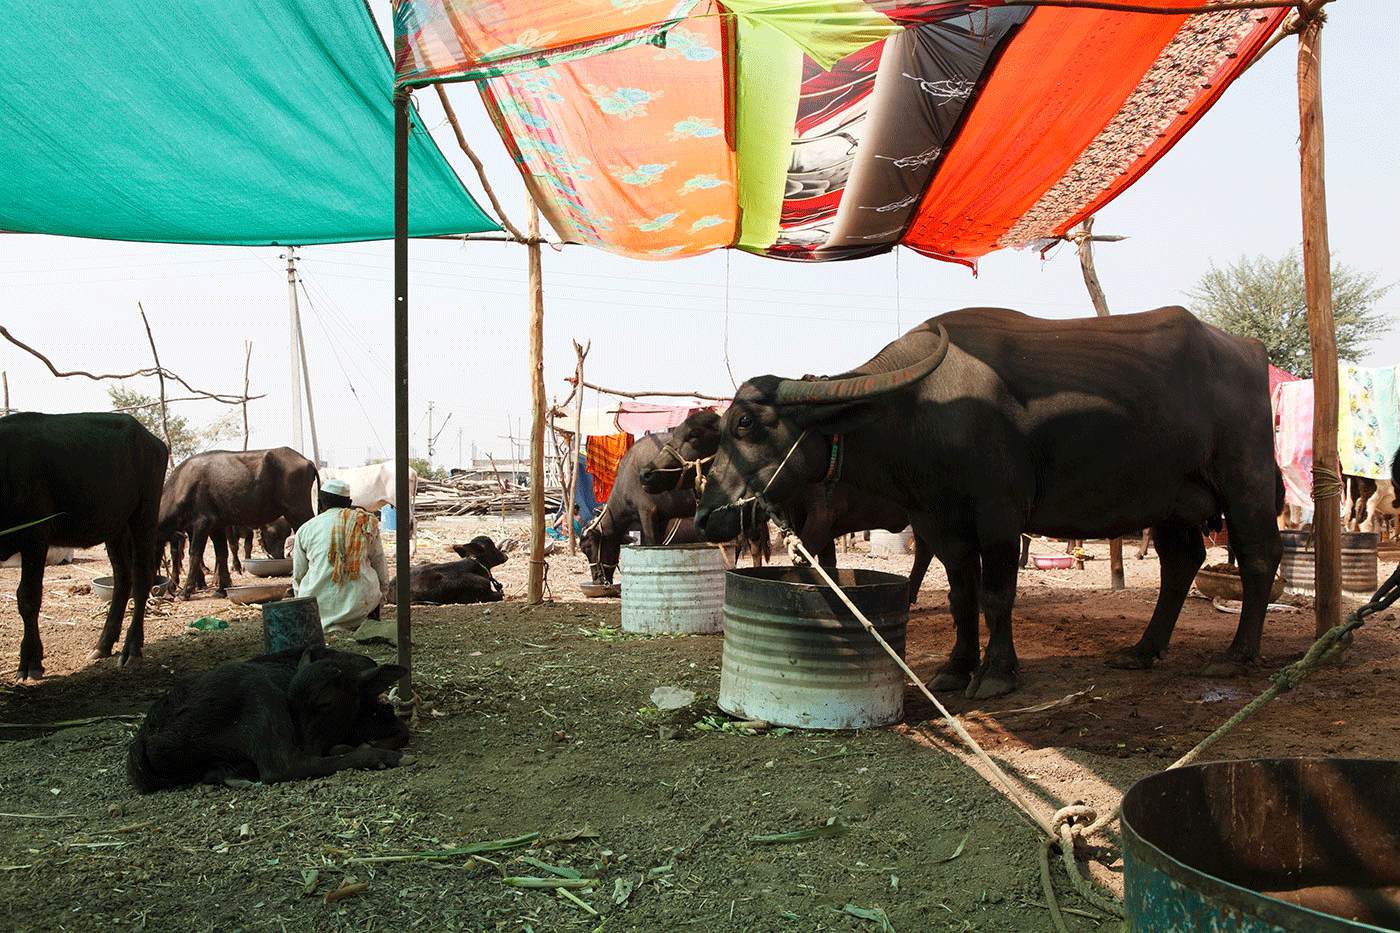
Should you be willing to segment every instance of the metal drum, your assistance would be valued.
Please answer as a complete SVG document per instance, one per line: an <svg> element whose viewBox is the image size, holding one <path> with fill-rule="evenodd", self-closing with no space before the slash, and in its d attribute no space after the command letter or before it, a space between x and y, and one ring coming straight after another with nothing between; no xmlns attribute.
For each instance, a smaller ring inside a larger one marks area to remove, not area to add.
<svg viewBox="0 0 1400 933"><path fill-rule="evenodd" d="M1400 762L1386 760L1289 758L1216 762L1159 772L1134 784L1122 800L1126 928L1138 933L1210 930L1215 933L1277 933L1281 931L1328 933L1400 928Z"/></svg>
<svg viewBox="0 0 1400 933"><path fill-rule="evenodd" d="M903 717L904 677L899 667L812 568L772 567L733 570L726 574L724 605L724 639L718 707L732 715L793 727L819 729L853 729L887 725ZM902 659L908 615L908 580L904 576L867 570L843 569L828 571Z"/></svg>
<svg viewBox="0 0 1400 933"><path fill-rule="evenodd" d="M720 548L704 543L691 543L678 545L647 546L631 545L622 547L620 556L621 626L625 632L648 634L710 634L722 631L725 566Z"/></svg>
<svg viewBox="0 0 1400 933"><path fill-rule="evenodd" d="M1378 587L1378 553L1379 535L1372 532L1341 532L1341 588L1345 593L1370 597ZM1294 594L1315 595L1316 565L1314 534L1310 531L1286 530L1281 532L1284 549L1278 573L1287 580L1285 592Z"/></svg>

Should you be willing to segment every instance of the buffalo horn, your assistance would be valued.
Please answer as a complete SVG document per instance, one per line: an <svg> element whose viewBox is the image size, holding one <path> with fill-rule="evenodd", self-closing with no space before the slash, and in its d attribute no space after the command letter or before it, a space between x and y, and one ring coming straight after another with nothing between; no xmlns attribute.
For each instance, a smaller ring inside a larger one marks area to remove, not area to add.
<svg viewBox="0 0 1400 933"><path fill-rule="evenodd" d="M913 365L893 371L814 381L792 380L780 380L774 398L779 403L820 403L854 401L893 391L912 384L928 375L940 364L946 355L949 343L948 333L942 325L936 325L939 343L931 354Z"/></svg>

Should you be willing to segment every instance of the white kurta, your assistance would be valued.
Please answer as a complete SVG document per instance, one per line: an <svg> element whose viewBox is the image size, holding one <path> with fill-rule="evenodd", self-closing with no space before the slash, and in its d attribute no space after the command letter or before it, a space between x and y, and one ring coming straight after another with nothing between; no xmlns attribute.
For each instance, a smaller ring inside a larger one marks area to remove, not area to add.
<svg viewBox="0 0 1400 933"><path fill-rule="evenodd" d="M359 578L338 583L333 580L334 566L329 556L332 534L344 509L332 508L310 519L297 530L292 549L294 590L297 596L315 596L322 626L325 632L353 633L380 602L388 575L377 519L370 515L369 538L361 554Z"/></svg>

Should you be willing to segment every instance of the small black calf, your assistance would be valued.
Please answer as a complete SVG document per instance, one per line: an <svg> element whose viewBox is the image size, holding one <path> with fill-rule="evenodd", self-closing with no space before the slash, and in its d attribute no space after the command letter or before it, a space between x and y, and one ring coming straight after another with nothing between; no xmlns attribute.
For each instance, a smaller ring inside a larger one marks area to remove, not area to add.
<svg viewBox="0 0 1400 933"><path fill-rule="evenodd" d="M324 776L347 768L376 769L397 766L410 730L378 696L407 672L397 665L381 665L365 656L322 647L292 649L244 661L225 664L211 672L185 678L153 704L128 749L127 774L133 785L142 793L199 783L224 783L236 786L255 781L268 783Z"/></svg>

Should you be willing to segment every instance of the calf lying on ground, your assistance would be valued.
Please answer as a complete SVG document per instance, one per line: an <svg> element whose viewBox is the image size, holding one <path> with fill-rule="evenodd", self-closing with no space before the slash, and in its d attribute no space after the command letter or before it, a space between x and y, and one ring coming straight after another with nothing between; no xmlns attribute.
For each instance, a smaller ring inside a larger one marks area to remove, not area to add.
<svg viewBox="0 0 1400 933"><path fill-rule="evenodd" d="M222 666L209 673L188 676L152 705L128 749L127 772L131 782L141 793L199 783L224 783L236 786L255 781L268 783L318 777L349 768L376 769L397 766L410 730L378 696L407 672L397 665L381 665L362 655L318 647L288 650Z"/></svg>
<svg viewBox="0 0 1400 933"><path fill-rule="evenodd" d="M481 535L464 544L454 545L452 549L463 559L457 561L419 564L410 568L410 590L412 603L456 604L499 601L503 598L503 587L492 575L489 569L505 562L507 558L489 537ZM388 583L388 595L391 602L397 599L397 577Z"/></svg>

